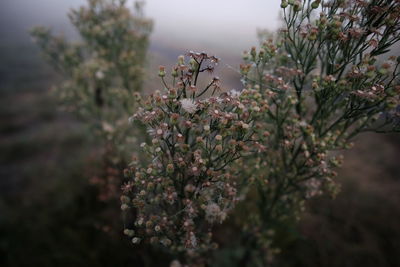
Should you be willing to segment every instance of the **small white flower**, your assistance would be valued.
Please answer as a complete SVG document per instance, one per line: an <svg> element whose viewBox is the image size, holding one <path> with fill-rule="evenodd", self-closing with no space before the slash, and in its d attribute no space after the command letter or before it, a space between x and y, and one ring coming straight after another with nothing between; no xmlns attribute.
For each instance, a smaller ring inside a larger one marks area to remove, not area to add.
<svg viewBox="0 0 400 267"><path fill-rule="evenodd" d="M189 113L193 113L196 112L197 108L197 104L191 99L186 98L179 101L181 102L182 107L185 111Z"/></svg>
<svg viewBox="0 0 400 267"><path fill-rule="evenodd" d="M126 204L122 204L121 206L121 210L124 211L129 209L129 206Z"/></svg>
<svg viewBox="0 0 400 267"><path fill-rule="evenodd" d="M137 237L133 237L135 238L132 238L132 243L136 244L140 243L141 239Z"/></svg>
<svg viewBox="0 0 400 267"><path fill-rule="evenodd" d="M229 95L233 97L239 97L241 95L241 91L240 91L233 89L229 91L228 94Z"/></svg>
<svg viewBox="0 0 400 267"><path fill-rule="evenodd" d="M105 132L110 133L114 132L114 130L115 130L113 126L107 122L102 122L102 127Z"/></svg>
<svg viewBox="0 0 400 267"><path fill-rule="evenodd" d="M177 260L175 260L170 263L170 267L180 267L183 265Z"/></svg>
<svg viewBox="0 0 400 267"><path fill-rule="evenodd" d="M158 134L156 135L162 136L163 134L163 130L161 129L157 129L156 133Z"/></svg>
<svg viewBox="0 0 400 267"><path fill-rule="evenodd" d="M243 129L249 129L250 126L248 125L250 124L242 123L241 125Z"/></svg>
<svg viewBox="0 0 400 267"><path fill-rule="evenodd" d="M303 127L307 127L307 125L308 125L306 121L303 120L299 122L299 126Z"/></svg>
<svg viewBox="0 0 400 267"><path fill-rule="evenodd" d="M221 210L220 206L215 203L211 203L207 205L205 209L206 216L206 220L211 223L215 222L216 221L222 222L226 218L226 214L225 212Z"/></svg>
<svg viewBox="0 0 400 267"><path fill-rule="evenodd" d="M190 232L190 243L192 247L196 247L197 245L197 239L194 233L192 232Z"/></svg>
<svg viewBox="0 0 400 267"><path fill-rule="evenodd" d="M102 80L104 77L104 73L100 70L95 73L95 77L99 80Z"/></svg>

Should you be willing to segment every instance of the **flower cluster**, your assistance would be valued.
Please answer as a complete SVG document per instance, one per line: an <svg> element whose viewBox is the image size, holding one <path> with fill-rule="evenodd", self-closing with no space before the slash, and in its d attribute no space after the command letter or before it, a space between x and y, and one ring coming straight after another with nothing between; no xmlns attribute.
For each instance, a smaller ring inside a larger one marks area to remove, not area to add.
<svg viewBox="0 0 400 267"><path fill-rule="evenodd" d="M189 64L185 64L183 56L179 57L178 65L172 71L173 84L168 86L164 79L166 74L164 68L160 67L160 75L164 81L165 88L162 92L157 91L142 102L142 107L131 119L139 121L147 127L151 142L142 144L143 149L149 157L149 164L133 163L127 171L128 176L131 177L123 195L121 209L126 210L132 208L136 213L134 228L126 231L133 238L132 242L137 243L142 237L153 244L160 244L174 250L207 250L211 244L211 228L214 224L223 222L238 200L237 173L232 164L255 149L264 149L257 141L254 121L263 111L264 107L260 105L261 95L255 90L231 91L214 96L219 87L219 79L215 77L203 89L197 88L197 78L202 71L213 71L213 64L217 59L204 53L191 53L189 55ZM208 97L201 98L202 94Z"/></svg>
<svg viewBox="0 0 400 267"><path fill-rule="evenodd" d="M380 132L392 132L399 131L398 112L400 101L399 87L400 79L400 58L391 57L383 63L379 60L399 39L400 1L290 1L282 0L285 27L275 39L264 42L259 50L254 47L243 55L244 63L240 68L246 88L257 88L268 107L257 121L263 131L269 133L260 135L259 143L269 149L253 155L254 168L246 169L244 178L256 173L257 178L247 181L254 184L258 195L255 202L245 201L249 209L258 206L258 213L253 214L252 219L243 223L247 231L252 233L258 245L257 251L270 250L273 237L265 240L266 232L275 230L275 225L281 225L293 219L298 219L307 199L317 196L327 191L334 195L340 190L334 179L337 174L335 170L343 160L340 154L341 149L350 148L352 139L360 133L369 131ZM320 12L319 16L315 16L316 11Z"/></svg>

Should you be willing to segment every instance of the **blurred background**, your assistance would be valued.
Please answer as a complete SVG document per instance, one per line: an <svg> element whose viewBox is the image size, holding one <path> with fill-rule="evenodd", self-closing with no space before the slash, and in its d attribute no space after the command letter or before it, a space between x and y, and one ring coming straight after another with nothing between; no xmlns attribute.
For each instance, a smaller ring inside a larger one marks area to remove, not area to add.
<svg viewBox="0 0 400 267"><path fill-rule="evenodd" d="M84 4L85 0L0 0L0 266L132 266L136 256L132 252L132 246L120 234L109 236L110 229L100 222L107 221L107 214L103 214L104 205L114 205L117 210L119 204L101 203L94 198L96 189L90 185L88 177L94 176L99 159L87 129L70 114L59 110L55 97L51 92L51 87L62 79L44 61L29 36L28 30L37 25L49 26L72 39L79 38L67 19L67 13L70 8ZM345 152L345 163L339 174L342 190L335 200L323 197L311 201L306 212L297 228L289 235L283 252L279 257L279 266L400 266L400 137L395 135L379 135L365 134L356 140L354 149ZM223 78L225 87L229 89L241 86L236 70L241 60L241 52L258 43L257 30L275 31L279 25L279 0L168 0L147 0L144 13L156 23L151 38L149 55L147 87L152 90L158 89L155 80L159 65L169 66L175 63L177 56L190 50L202 51L215 55L222 59L218 72Z"/></svg>

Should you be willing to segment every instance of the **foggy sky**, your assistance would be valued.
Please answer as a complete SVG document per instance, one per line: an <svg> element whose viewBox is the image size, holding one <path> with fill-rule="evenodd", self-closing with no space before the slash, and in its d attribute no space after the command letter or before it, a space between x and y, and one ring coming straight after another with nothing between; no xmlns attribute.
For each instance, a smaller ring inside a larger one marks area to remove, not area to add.
<svg viewBox="0 0 400 267"><path fill-rule="evenodd" d="M226 46L238 48L247 47L257 43L256 28L263 28L276 29L280 0L146 0L145 14L156 21L152 38L154 42L160 41L173 44L181 42L196 46ZM70 8L77 7L86 2L85 0L0 0L0 25L3 36L5 32L12 36L24 33L34 25L42 25L51 26L68 34L73 30L69 24L66 15Z"/></svg>

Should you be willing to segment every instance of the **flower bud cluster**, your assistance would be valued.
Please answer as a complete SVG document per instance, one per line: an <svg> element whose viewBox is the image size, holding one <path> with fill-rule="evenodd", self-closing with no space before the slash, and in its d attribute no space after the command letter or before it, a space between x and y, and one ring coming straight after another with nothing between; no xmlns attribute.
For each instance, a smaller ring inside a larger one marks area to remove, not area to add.
<svg viewBox="0 0 400 267"><path fill-rule="evenodd" d="M165 89L154 93L141 103L141 108L133 115L132 120L138 120L147 127L151 142L142 144L142 148L148 157L149 163L133 164L128 171L132 188L124 195L121 208L125 210L130 208L137 213L133 228L135 232L134 240L138 243L139 238L151 243L164 246L172 250L205 250L210 248L212 241L211 229L214 224L223 222L238 200L237 173L232 166L234 162L251 152L256 146L254 121L262 112L262 108L259 104L260 96L257 90L246 89L240 92L232 91L215 96L215 92L218 88L219 78L213 78L204 89L197 88L197 77L201 72L212 69L217 59L204 53L189 52L189 64L185 64L183 57L179 57L177 67L179 75L171 74L172 78L179 81L169 86L164 79L167 74L163 67L160 77L164 80ZM208 94L207 98L200 97Z"/></svg>

